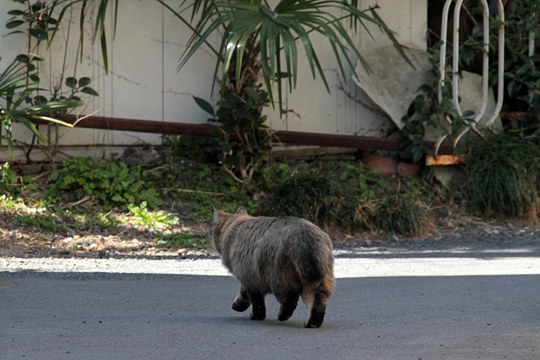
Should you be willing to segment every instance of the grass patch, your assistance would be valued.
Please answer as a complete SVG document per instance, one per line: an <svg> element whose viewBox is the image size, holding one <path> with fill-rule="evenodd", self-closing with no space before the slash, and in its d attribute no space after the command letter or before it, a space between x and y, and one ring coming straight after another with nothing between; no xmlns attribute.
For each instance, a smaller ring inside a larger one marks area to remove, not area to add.
<svg viewBox="0 0 540 360"><path fill-rule="evenodd" d="M194 235L187 233L173 233L171 234L161 234L155 237L154 240L159 247L170 248L185 248L204 249L210 247L210 242L207 236Z"/></svg>
<svg viewBox="0 0 540 360"><path fill-rule="evenodd" d="M538 137L523 138L509 133L502 133L490 137L473 147L470 159L466 166L468 202L473 209L484 216L490 217L495 216L526 217L533 221L536 221L539 200L540 162L540 143Z"/></svg>
<svg viewBox="0 0 540 360"><path fill-rule="evenodd" d="M378 205L374 219L377 228L388 233L395 233L410 236L416 236L428 233L433 229L433 223L430 217L426 206L422 204L412 192L404 194L397 194L386 197Z"/></svg>
<svg viewBox="0 0 540 360"><path fill-rule="evenodd" d="M65 233L68 229L66 225L61 223L61 219L54 214L36 214L32 215L17 215L14 219L14 223L19 226L28 226L33 228L37 230L45 231L57 233Z"/></svg>

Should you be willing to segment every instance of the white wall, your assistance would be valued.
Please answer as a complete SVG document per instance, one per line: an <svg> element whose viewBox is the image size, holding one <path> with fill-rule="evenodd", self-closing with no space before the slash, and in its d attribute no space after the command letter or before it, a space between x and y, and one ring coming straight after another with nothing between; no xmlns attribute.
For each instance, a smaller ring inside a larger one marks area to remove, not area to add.
<svg viewBox="0 0 540 360"><path fill-rule="evenodd" d="M190 34L189 30L156 2L123 0L120 5L120 13L117 34L110 46L110 73L105 74L99 47L91 44L91 34L86 34L86 57L82 62L76 62L74 58L78 30L75 22L70 32L67 67L62 68L68 32L60 34L53 48L39 50L47 59L41 70L43 79L50 82L57 82L63 71L67 76L72 75L76 67L77 77L88 76L92 78L93 86L101 95L97 98L85 98L90 101L83 110L86 114L94 113L103 116L189 123L205 123L208 117L194 102L192 97L197 96L208 99L214 104L216 98L211 99L212 76L215 58L203 48L181 71L177 71L178 60ZM370 110L371 105L352 81L344 83L340 77L330 47L326 41L320 41L318 49L331 89L331 95L327 92L320 79L313 80L307 63L301 63L299 82L294 91L286 96L286 106L295 112L280 118L276 111L268 109L269 125L274 129L339 134L381 136L394 127L389 120L378 112ZM399 40L405 45L425 49L425 34L427 19L427 0L365 0L360 3L365 8L379 3L379 12L392 29L396 31ZM60 129L60 144L69 146L80 145L85 146L82 150L94 156L99 155L86 146L99 145L122 145L146 143L160 144L161 140L159 135L112 131L84 129ZM0 41L0 55L3 59L0 68L4 67L16 54L24 51L24 39L20 36L1 36ZM385 46L387 42L377 29L372 29L373 39L364 31L356 35L359 47ZM6 12L17 5L7 0L0 0L0 25L7 21ZM7 157L5 150L0 150L0 160ZM170 4L175 4L179 1L170 0Z"/></svg>

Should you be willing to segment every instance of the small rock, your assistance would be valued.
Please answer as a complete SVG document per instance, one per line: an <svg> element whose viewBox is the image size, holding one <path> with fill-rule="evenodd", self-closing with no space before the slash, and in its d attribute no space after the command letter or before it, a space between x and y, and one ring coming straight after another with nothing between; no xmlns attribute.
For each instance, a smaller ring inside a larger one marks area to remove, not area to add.
<svg viewBox="0 0 540 360"><path fill-rule="evenodd" d="M73 241L74 241L73 237L70 236L65 238L62 240L64 243L69 243Z"/></svg>

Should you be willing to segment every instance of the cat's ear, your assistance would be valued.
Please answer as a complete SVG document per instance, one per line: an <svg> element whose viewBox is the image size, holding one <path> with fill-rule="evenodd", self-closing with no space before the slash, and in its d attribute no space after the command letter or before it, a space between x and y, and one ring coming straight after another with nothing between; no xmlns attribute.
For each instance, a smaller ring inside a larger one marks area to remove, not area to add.
<svg viewBox="0 0 540 360"><path fill-rule="evenodd" d="M240 207L236 210L235 215L246 215L248 214L246 208L243 206Z"/></svg>

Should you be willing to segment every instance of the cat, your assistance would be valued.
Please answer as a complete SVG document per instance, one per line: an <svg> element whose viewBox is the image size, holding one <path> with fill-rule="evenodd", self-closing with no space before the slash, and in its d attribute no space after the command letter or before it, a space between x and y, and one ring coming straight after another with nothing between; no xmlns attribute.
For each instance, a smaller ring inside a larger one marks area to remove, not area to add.
<svg viewBox="0 0 540 360"><path fill-rule="evenodd" d="M232 305L234 311L243 312L252 306L251 320L264 320L266 316L265 295L272 293L280 304L278 320L285 321L291 317L301 296L308 309L309 315L305 328L317 328L322 325L326 311L327 303L335 288L333 269L334 260L332 252L333 248L331 240L327 234L308 220L294 217L255 217L248 215L245 207L240 207L233 215L215 208L211 232L213 245L221 257L223 264L241 284L239 293Z"/></svg>

